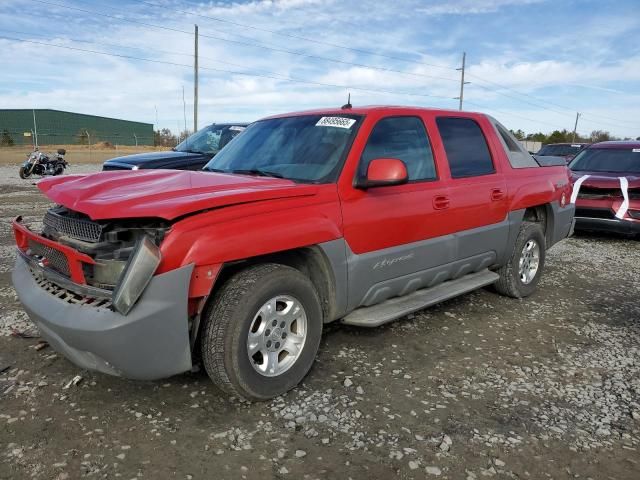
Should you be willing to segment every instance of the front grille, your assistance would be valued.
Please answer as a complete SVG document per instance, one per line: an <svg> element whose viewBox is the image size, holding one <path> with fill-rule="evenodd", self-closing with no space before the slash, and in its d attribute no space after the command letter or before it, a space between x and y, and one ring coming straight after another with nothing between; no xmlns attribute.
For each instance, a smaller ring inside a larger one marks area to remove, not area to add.
<svg viewBox="0 0 640 480"><path fill-rule="evenodd" d="M44 225L55 230L59 233L73 238L79 240L94 243L98 242L101 237L103 226L93 221L65 216L60 215L49 210L44 217Z"/></svg>
<svg viewBox="0 0 640 480"><path fill-rule="evenodd" d="M111 308L112 303L111 299L103 299L80 295L53 283L35 272L32 269L31 272L37 285L48 293L71 304L91 306L97 308Z"/></svg>
<svg viewBox="0 0 640 480"><path fill-rule="evenodd" d="M622 192L620 188L602 188L586 187L582 187L578 194L578 198L587 199L617 198L622 196Z"/></svg>
<svg viewBox="0 0 640 480"><path fill-rule="evenodd" d="M613 212L609 209L585 208L577 208L575 212L575 217L597 218L600 219L614 219L616 218Z"/></svg>
<svg viewBox="0 0 640 480"><path fill-rule="evenodd" d="M66 276L70 276L70 272L67 257L62 252L58 250L30 239L29 238L28 245L31 253L46 260L46 266Z"/></svg>

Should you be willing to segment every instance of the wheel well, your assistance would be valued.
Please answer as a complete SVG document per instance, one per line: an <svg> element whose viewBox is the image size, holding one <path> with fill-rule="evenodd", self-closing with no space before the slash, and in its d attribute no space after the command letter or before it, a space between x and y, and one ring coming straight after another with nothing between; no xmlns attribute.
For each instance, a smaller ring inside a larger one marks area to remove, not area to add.
<svg viewBox="0 0 640 480"><path fill-rule="evenodd" d="M549 227L552 220L552 212L549 205L537 205L539 206L528 207L525 211L523 218L523 221L539 223L542 228L547 245L551 243L550 233L553 230Z"/></svg>
<svg viewBox="0 0 640 480"><path fill-rule="evenodd" d="M334 319L335 309L335 281L329 261L319 247L311 246L264 255L225 264L213 286L214 290L219 288L230 277L239 271L251 265L262 263L276 263L289 266L298 270L308 277L313 284L320 298L324 320L328 321Z"/></svg>

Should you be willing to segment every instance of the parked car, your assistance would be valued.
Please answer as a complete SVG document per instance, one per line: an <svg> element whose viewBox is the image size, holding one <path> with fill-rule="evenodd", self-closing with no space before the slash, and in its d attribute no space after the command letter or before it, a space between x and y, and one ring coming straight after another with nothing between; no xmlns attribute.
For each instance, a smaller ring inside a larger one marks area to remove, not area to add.
<svg viewBox="0 0 640 480"><path fill-rule="evenodd" d="M563 157L568 164L583 148L584 148L590 144L585 143L557 143L553 144L546 144L535 154L539 156L550 156Z"/></svg>
<svg viewBox="0 0 640 480"><path fill-rule="evenodd" d="M113 158L106 161L103 165L103 170L123 170L158 169L200 170L228 143L247 127L247 123L230 123L228 124L212 124L202 129L190 136L170 151L160 151L136 154Z"/></svg>
<svg viewBox="0 0 640 480"><path fill-rule="evenodd" d="M570 164L574 186L572 198L576 205L576 230L605 231L631 235L640 234L640 141L608 141L594 144L582 151Z"/></svg>
<svg viewBox="0 0 640 480"><path fill-rule="evenodd" d="M499 293L518 298L533 294L543 272L546 249L571 234L574 208L568 201L572 189L567 165L541 167L500 123L484 114L405 107L349 107L279 115L255 122L211 160L202 172L154 170L132 175L119 171L42 180L37 185L56 206L46 213L42 232L31 231L19 217L13 224L19 252L12 278L21 303L51 346L81 367L135 379L158 379L190 370L200 359L212 380L224 391L251 399L268 399L294 388L310 370L318 349L324 323L335 321L365 327L375 327L444 300L493 283Z"/></svg>

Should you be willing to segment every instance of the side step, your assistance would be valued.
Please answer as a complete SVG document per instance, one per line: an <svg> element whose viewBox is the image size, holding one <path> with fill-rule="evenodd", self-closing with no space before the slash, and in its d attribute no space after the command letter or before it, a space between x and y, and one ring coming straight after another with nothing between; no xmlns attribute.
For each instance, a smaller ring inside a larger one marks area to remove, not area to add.
<svg viewBox="0 0 640 480"><path fill-rule="evenodd" d="M345 324L364 327L376 327L427 307L482 287L495 283L500 278L497 273L485 270L464 276L458 279L444 282L434 287L422 289L401 297L396 297L372 306L359 308L350 313L341 320Z"/></svg>

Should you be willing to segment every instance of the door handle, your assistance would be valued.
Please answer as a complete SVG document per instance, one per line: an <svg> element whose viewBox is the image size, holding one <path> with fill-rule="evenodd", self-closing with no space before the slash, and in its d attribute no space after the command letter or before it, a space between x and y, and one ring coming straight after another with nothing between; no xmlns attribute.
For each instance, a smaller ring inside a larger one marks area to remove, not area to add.
<svg viewBox="0 0 640 480"><path fill-rule="evenodd" d="M439 210L448 208L450 204L450 200L448 196L442 195L438 195L433 198L433 208Z"/></svg>
<svg viewBox="0 0 640 480"><path fill-rule="evenodd" d="M493 201L497 201L501 200L505 198L505 193L502 189L498 188L495 188L491 190L491 200Z"/></svg>

